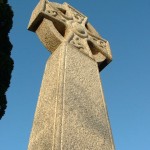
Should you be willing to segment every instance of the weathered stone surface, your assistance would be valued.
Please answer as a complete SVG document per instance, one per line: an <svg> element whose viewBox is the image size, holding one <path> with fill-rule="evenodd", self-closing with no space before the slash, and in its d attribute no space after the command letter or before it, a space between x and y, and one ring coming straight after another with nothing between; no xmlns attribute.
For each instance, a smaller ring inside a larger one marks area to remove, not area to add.
<svg viewBox="0 0 150 150"><path fill-rule="evenodd" d="M54 52L62 42L66 42L70 43L87 55L92 58L98 63L99 68L100 72L105 66L111 62L112 58L110 49L108 41L104 40L96 31L88 21L87 17L68 4L67 3L61 4L50 2L46 0L41 0L33 12L29 23L28 29L34 32L36 32L39 38L45 46L49 51Z"/></svg>
<svg viewBox="0 0 150 150"><path fill-rule="evenodd" d="M53 53L47 62L41 88L34 119L33 126L29 143L28 150L114 150L114 146L105 103L100 79L99 74L99 70L102 70L111 60L111 54L108 42L102 38L96 31L87 21L88 18L66 3L62 5L60 4L49 2L46 0L41 0L33 12L29 25L29 30L36 32L39 38L48 50Z"/></svg>

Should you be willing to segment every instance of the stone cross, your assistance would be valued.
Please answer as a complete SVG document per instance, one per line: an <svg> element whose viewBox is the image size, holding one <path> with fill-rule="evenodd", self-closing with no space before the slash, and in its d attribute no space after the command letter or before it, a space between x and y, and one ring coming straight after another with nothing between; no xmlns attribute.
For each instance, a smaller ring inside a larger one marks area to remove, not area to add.
<svg viewBox="0 0 150 150"><path fill-rule="evenodd" d="M28 29L36 33L44 45L52 54L47 62L42 83L34 119L33 126L29 143L28 150L114 150L114 146L104 98L99 73L105 66L111 62L112 58L108 41L104 40L96 31L88 21L87 17L68 4L67 3L61 4L56 3L45 0L41 0L33 11L29 24Z"/></svg>

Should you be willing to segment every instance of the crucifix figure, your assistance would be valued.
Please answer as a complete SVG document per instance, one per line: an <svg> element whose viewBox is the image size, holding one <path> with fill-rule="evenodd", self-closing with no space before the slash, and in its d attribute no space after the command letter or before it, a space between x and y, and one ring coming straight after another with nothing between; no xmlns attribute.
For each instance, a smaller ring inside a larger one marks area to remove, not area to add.
<svg viewBox="0 0 150 150"><path fill-rule="evenodd" d="M104 98L99 73L105 66L111 62L112 58L108 41L104 40L96 31L88 21L87 17L68 4L67 3L61 4L50 2L47 0L41 0L33 11L29 24L28 29L36 33L44 45L52 54L50 58L48 59L45 70L42 83L36 110L31 134L29 143L28 150L114 150L114 146Z"/></svg>

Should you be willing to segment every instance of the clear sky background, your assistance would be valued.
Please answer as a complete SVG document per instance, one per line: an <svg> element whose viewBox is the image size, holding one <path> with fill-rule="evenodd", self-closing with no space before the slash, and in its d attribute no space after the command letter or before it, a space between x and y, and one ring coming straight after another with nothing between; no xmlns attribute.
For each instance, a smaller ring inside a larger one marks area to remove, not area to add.
<svg viewBox="0 0 150 150"><path fill-rule="evenodd" d="M102 71L101 74L102 82L110 120L116 150L150 150L150 69L149 63L150 51L150 0L79 0L65 0L69 3L89 17L89 21L101 35L101 36L109 41L111 46L113 57L113 62ZM46 61L50 55L50 54L44 47L35 34L27 30L27 27L32 11L38 2L38 0L27 0L21 1L11 0L10 3L14 11L14 24L10 34L10 38L13 45L12 56L15 62L15 66L11 82L11 86L7 92L8 102L8 106L6 114L0 122L0 150L27 150L28 142L32 125L36 105ZM65 2L62 0L55 0L55 2L61 3Z"/></svg>

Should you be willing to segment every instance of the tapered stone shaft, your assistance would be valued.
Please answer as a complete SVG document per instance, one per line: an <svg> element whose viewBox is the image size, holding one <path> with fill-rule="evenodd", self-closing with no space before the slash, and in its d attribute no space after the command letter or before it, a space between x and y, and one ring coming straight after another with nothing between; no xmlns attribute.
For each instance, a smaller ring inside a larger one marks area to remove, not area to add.
<svg viewBox="0 0 150 150"><path fill-rule="evenodd" d="M102 89L99 74L97 63L77 49L67 43L62 43L59 47L52 55L49 59L47 63L44 75L38 102L34 119L32 132L29 145L29 150L114 150L110 128Z"/></svg>

